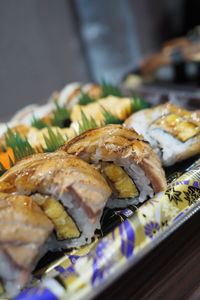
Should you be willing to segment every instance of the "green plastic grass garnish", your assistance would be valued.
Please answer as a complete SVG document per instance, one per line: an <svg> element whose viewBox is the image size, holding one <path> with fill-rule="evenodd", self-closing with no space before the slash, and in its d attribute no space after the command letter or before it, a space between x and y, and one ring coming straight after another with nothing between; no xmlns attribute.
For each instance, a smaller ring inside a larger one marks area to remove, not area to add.
<svg viewBox="0 0 200 300"><path fill-rule="evenodd" d="M26 156L33 154L35 151L30 144L27 139L27 138L21 136L20 133L16 132L11 132L13 131L9 128L8 128L6 133L5 140L6 146L12 148L14 154L15 162L19 161L20 160Z"/></svg>
<svg viewBox="0 0 200 300"><path fill-rule="evenodd" d="M103 98L107 97L111 95L118 97L122 97L122 94L119 88L105 81L103 81L101 85L102 90L102 94L101 97Z"/></svg>
<svg viewBox="0 0 200 300"><path fill-rule="evenodd" d="M55 104L56 108L53 112L53 119L52 117L51 124L52 126L56 126L62 128L67 127L66 125L66 121L68 121L70 123L68 120L70 119L70 114L66 107L65 106L61 106L56 100Z"/></svg>
<svg viewBox="0 0 200 300"><path fill-rule="evenodd" d="M131 103L131 113L144 109L148 108L148 104L138 95L134 93L132 94Z"/></svg>
<svg viewBox="0 0 200 300"><path fill-rule="evenodd" d="M79 127L78 134L79 134L87 130L99 127L103 125L103 123L99 125L97 123L94 119L93 117L88 118L82 110L81 111L81 121L78 122Z"/></svg>
<svg viewBox="0 0 200 300"><path fill-rule="evenodd" d="M88 94L81 91L81 96L79 102L80 105L83 106L87 105L87 104L96 102L97 101L88 95Z"/></svg>
<svg viewBox="0 0 200 300"><path fill-rule="evenodd" d="M104 121L104 125L113 124L122 124L124 121L107 110L102 106L101 107L102 111L103 109Z"/></svg>
<svg viewBox="0 0 200 300"><path fill-rule="evenodd" d="M44 134L43 135L45 141L46 147L42 147L44 153L45 152L52 152L56 150L62 145L66 142L67 138L66 136L62 136L58 130L57 130L55 134L52 129L49 127L47 128L48 132L48 135Z"/></svg>
<svg viewBox="0 0 200 300"><path fill-rule="evenodd" d="M7 170L0 161L0 176L4 174Z"/></svg>
<svg viewBox="0 0 200 300"><path fill-rule="evenodd" d="M36 128L38 129L42 129L48 126L48 124L40 119L36 118L34 114L33 115L31 123L31 126Z"/></svg>
<svg viewBox="0 0 200 300"><path fill-rule="evenodd" d="M5 141L6 147L8 147L12 148L14 156L14 162L9 156L10 164L11 168L15 163L23 158L35 153L42 152L52 152L56 150L62 145L64 144L67 139L67 137L66 136L62 136L58 131L55 133L53 131L50 127L47 127L48 133L43 135L46 146L44 147L40 145L39 145L34 148L31 146L26 137L24 137L18 132L13 132L9 127L7 130L5 137ZM7 171L7 170L0 161L0 176Z"/></svg>

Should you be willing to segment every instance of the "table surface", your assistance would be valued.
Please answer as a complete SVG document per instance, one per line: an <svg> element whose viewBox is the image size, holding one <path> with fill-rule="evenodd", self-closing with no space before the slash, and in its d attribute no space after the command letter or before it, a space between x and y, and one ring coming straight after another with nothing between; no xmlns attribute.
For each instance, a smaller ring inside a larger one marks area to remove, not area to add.
<svg viewBox="0 0 200 300"><path fill-rule="evenodd" d="M157 50L162 41L155 38L156 31L164 13L161 1L152 1L157 4L155 11L149 8L149 1L122 1L118 0L102 1L95 1L96 6L94 9L94 1L88 0L81 1L77 0L72 1L62 0L58 1L50 0L20 0L20 6L18 1L2 0L0 4L0 34L1 38L0 51L1 64L0 73L1 106L0 115L1 120L15 112L19 108L31 103L40 102L45 99L55 90L62 88L67 82L76 81L100 80L104 78L118 83L125 73L137 65L144 55ZM200 299L200 214L199 212L181 227L97 298L101 299ZM149 26L144 27L141 22L145 19Z"/></svg>

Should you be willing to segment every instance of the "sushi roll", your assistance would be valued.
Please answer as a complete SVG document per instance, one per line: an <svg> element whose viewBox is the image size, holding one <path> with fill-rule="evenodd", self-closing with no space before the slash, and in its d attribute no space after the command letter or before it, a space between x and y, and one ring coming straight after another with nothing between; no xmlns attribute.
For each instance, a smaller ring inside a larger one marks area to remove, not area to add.
<svg viewBox="0 0 200 300"><path fill-rule="evenodd" d="M52 115L52 113L55 109L55 103L51 102L52 103L47 103L43 105L38 105L37 107L27 114L22 118L19 121L20 124L29 125L31 125L33 120L33 117L37 119L42 120L47 123L50 124L50 120Z"/></svg>
<svg viewBox="0 0 200 300"><path fill-rule="evenodd" d="M121 125L108 125L103 127L89 130L76 137L62 146L57 151L64 151L68 154L77 156L91 164L104 176L112 190L112 194L107 205L112 208L115 207L125 207L130 204L137 204L144 201L149 197L151 197L162 190L166 187L166 182L165 175L158 157L147 142L144 141L144 138L133 130L129 130Z"/></svg>
<svg viewBox="0 0 200 300"><path fill-rule="evenodd" d="M62 89L58 96L58 103L64 105L70 110L74 107L73 106L79 102L83 93L94 99L99 99L101 96L101 88L99 85L90 83L86 84L76 83L77 82L66 85L63 89Z"/></svg>
<svg viewBox="0 0 200 300"><path fill-rule="evenodd" d="M90 243L96 229L100 229L100 219L105 205L111 193L111 191L104 178L91 166L77 157L68 155L64 152L57 152L53 153L45 153L35 154L20 161L3 175L0 178L0 191L8 190L8 184L13 192L30 196L43 210L46 215L53 222L55 229L55 233L52 237L51 242L49 245L50 249L68 249L73 247L78 248L82 245Z"/></svg>
<svg viewBox="0 0 200 300"><path fill-rule="evenodd" d="M0 228L0 282L2 283L6 297L12 297L18 293L21 288L23 288L28 281L31 273L41 255L46 250L45 245L53 229L53 224L45 215L36 203L29 197L20 195L16 195L4 193L0 193L0 221L1 219Z"/></svg>
<svg viewBox="0 0 200 300"><path fill-rule="evenodd" d="M138 133L142 134L151 145L160 157L164 166L169 166L179 161L183 160L200 153L200 111L188 111L177 106L170 102L165 103L165 104L152 108L140 111L134 114L125 121L125 127L135 129Z"/></svg>
<svg viewBox="0 0 200 300"><path fill-rule="evenodd" d="M26 118L26 116L32 114L34 110L35 110L40 106L36 104L33 104L26 106L18 111L16 113L9 122L18 124L20 123L22 119Z"/></svg>
<svg viewBox="0 0 200 300"><path fill-rule="evenodd" d="M87 94L90 98L96 99L100 98L101 92L101 86L94 84L89 84L73 83L68 85L59 93L54 93L53 95L47 103L42 105L30 105L22 109L16 113L9 123L9 127L12 127L21 124L30 126L33 120L33 115L37 119L41 120L45 122L51 126L51 120L53 115L53 111L55 111L56 107L56 103L61 106L65 106L67 109L71 110L75 104L77 104L81 98L82 94L83 93Z"/></svg>

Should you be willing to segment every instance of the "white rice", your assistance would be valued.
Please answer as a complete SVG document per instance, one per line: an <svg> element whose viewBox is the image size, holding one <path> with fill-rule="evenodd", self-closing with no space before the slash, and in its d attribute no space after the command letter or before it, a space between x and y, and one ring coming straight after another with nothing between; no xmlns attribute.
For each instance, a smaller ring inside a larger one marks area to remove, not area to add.
<svg viewBox="0 0 200 300"><path fill-rule="evenodd" d="M84 209L80 206L79 202L72 198L73 197L69 194L65 194L59 198L65 208L76 224L80 232L80 237L76 238L73 238L60 241L57 240L55 234L53 234L48 244L49 250L57 250L73 248L78 248L83 245L88 244L90 244L93 236L96 229L100 229L100 220L101 214L99 214L95 223L87 216Z"/></svg>
<svg viewBox="0 0 200 300"><path fill-rule="evenodd" d="M0 278L3 284L4 288L6 292L6 297L12 297L17 294L20 290L21 287L19 282L20 274L20 269L13 265L11 261L3 252L4 251L0 251Z"/></svg>

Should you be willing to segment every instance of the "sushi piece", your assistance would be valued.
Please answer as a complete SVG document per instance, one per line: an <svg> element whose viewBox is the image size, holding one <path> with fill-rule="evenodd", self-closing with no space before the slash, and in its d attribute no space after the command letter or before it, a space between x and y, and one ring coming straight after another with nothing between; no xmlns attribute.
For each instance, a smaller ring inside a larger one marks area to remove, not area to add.
<svg viewBox="0 0 200 300"><path fill-rule="evenodd" d="M114 115L122 120L125 120L127 116L131 114L131 101L133 101L129 98L120 98L113 96L109 96L101 99L96 102L92 103L90 103L84 106L77 104L73 107L71 114L71 119L73 122L78 121L82 118L82 111L89 119L89 117L93 117L96 121L105 121L104 110L107 110Z"/></svg>
<svg viewBox="0 0 200 300"><path fill-rule="evenodd" d="M35 118L43 121L50 125L52 123L50 122L52 115L52 113L55 109L55 103L51 102L52 103L47 103L43 105L39 105L33 110L27 114L22 118L19 120L20 124L28 125L31 126L33 120L33 116Z"/></svg>
<svg viewBox="0 0 200 300"><path fill-rule="evenodd" d="M112 207L125 207L129 204L137 204L144 201L149 197L151 197L162 190L166 187L166 182L165 175L158 157L147 142L144 141L144 138L133 130L129 130L121 125L108 125L103 127L86 131L63 145L58 150L77 156L91 164L105 177L112 190L112 194L108 203L107 206Z"/></svg>
<svg viewBox="0 0 200 300"><path fill-rule="evenodd" d="M138 133L142 134L145 138L159 155L164 166L168 166L197 154L200 154L200 111L188 111L177 106L170 102L156 107L140 111L134 114L125 121L125 125L126 127L135 129Z"/></svg>
<svg viewBox="0 0 200 300"><path fill-rule="evenodd" d="M3 285L6 297L12 297L18 293L25 285L28 282L31 272L34 268L38 260L45 251L46 250L45 245L54 227L52 223L45 215L36 203L29 197L20 195L16 195L4 193L0 193L0 273L0 280Z"/></svg>
<svg viewBox="0 0 200 300"><path fill-rule="evenodd" d="M0 177L0 191L8 190L10 184L10 189L14 192L31 196L38 205L42 208L44 212L52 221L55 227L55 233L52 237L51 244L48 246L52 249L65 249L75 247L77 248L84 244L90 243L96 229L100 227L100 218L105 205L111 193L111 191L104 178L91 166L77 157L68 155L64 152L34 154L20 161L6 173Z"/></svg>
<svg viewBox="0 0 200 300"><path fill-rule="evenodd" d="M77 82L66 85L64 88L63 88L58 96L58 103L64 105L70 110L74 107L75 104L79 103L80 99L81 99L82 93L86 94L90 97L94 99L99 99L101 96L101 88L99 85L90 83L86 84L76 83Z"/></svg>
<svg viewBox="0 0 200 300"><path fill-rule="evenodd" d="M33 104L26 106L17 112L16 113L9 122L19 124L21 121L23 119L28 115L32 114L34 110L35 110L40 106L36 104Z"/></svg>
<svg viewBox="0 0 200 300"><path fill-rule="evenodd" d="M74 100L76 103L76 97L80 94L81 90L82 84L77 82L73 82L75 83L67 84L58 94L58 100L59 104L65 105L69 108L71 108L73 105Z"/></svg>

